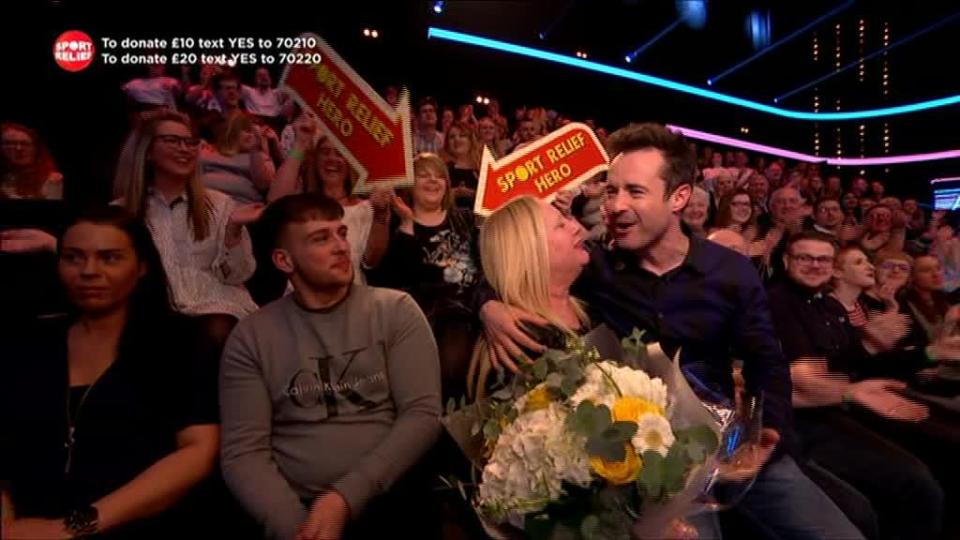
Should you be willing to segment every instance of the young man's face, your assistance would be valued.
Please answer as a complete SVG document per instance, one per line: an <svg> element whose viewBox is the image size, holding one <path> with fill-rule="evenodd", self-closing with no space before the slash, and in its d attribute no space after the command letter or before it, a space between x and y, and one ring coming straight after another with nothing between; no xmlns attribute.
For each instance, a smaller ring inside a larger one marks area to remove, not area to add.
<svg viewBox="0 0 960 540"><path fill-rule="evenodd" d="M820 203L815 214L815 222L822 227L828 228L832 228L840 224L843 219L843 213L838 201L828 200Z"/></svg>
<svg viewBox="0 0 960 540"><path fill-rule="evenodd" d="M674 220L679 220L678 213L686 206L691 194L691 186L687 184L681 185L670 196L665 196L665 180L660 176L665 164L661 151L651 148L620 153L612 160L607 177L608 181L604 203L608 228L619 248L634 251L646 249L657 243Z"/></svg>
<svg viewBox="0 0 960 540"><path fill-rule="evenodd" d="M835 254L835 249L832 244L818 240L801 240L794 243L784 256L784 264L789 278L795 282L809 289L820 289L831 279Z"/></svg>
<svg viewBox="0 0 960 540"><path fill-rule="evenodd" d="M347 240L347 226L340 220L329 221L316 219L312 219L304 222L292 222L287 225L278 246L273 255L274 264L282 271L294 276L310 287L318 289L330 289L348 285L353 279L353 269L349 244Z"/></svg>

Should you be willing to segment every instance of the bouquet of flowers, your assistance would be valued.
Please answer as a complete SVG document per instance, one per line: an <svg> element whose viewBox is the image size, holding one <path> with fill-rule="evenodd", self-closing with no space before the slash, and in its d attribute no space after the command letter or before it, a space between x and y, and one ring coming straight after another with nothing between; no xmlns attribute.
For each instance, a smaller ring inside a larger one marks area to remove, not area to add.
<svg viewBox="0 0 960 540"><path fill-rule="evenodd" d="M683 517L708 480L710 467L718 446L719 425L686 384L675 359L672 363L655 344L649 351L638 331L618 344L609 330L603 327L582 339L569 339L564 350L550 349L509 382L500 379L490 397L459 409L449 404L444 424L480 472L480 480L472 500L490 535L497 536L512 525L534 538L629 538L632 532L644 536L661 536L671 520Z"/></svg>

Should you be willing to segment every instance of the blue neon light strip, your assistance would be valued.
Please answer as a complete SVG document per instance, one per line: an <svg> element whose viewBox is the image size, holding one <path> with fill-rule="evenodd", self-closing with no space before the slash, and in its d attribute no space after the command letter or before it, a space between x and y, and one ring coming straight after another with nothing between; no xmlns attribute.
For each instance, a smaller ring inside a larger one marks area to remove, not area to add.
<svg viewBox="0 0 960 540"><path fill-rule="evenodd" d="M883 117L932 109L960 103L960 95L953 95L937 99L890 107L866 110L837 112L813 112L785 109L733 96L662 78L592 61L465 33L430 26L428 30L428 38L436 38L505 52L584 69L676 91L778 116L800 120L823 121L834 121Z"/></svg>

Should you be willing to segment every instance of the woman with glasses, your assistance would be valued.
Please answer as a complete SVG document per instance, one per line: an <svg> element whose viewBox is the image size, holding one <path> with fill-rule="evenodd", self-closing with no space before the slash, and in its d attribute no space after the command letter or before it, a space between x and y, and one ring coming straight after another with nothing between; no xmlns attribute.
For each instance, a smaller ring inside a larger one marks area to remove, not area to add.
<svg viewBox="0 0 960 540"><path fill-rule="evenodd" d="M738 189L727 194L719 200L715 225L715 229L729 229L742 235L748 244L757 238L757 217L751 195L745 189Z"/></svg>
<svg viewBox="0 0 960 540"><path fill-rule="evenodd" d="M0 188L0 199L43 199L54 200L62 198L62 175L58 172L51 156L35 131L22 125L11 123L2 123L0 127Z"/></svg>
<svg viewBox="0 0 960 540"><path fill-rule="evenodd" d="M116 202L147 223L169 279L172 304L177 311L199 319L216 354L237 321L258 308L242 284L254 273L255 267L250 238L244 226L257 220L264 209L262 204L239 206L227 195L204 187L200 180L198 161L199 139L194 134L187 116L173 111L161 110L142 114L139 124L129 135L119 159L114 184Z"/></svg>

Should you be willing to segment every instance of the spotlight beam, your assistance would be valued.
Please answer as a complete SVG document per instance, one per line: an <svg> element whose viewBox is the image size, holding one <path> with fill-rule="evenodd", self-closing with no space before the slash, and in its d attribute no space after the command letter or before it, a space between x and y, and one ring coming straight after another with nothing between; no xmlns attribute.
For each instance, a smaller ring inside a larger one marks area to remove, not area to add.
<svg viewBox="0 0 960 540"><path fill-rule="evenodd" d="M792 40L822 23L824 21L832 17L845 10L854 4L856 0L849 0L843 4L824 14L786 36L757 52L748 58L713 77L708 80L711 85L726 77L750 63L780 46Z"/></svg>
<svg viewBox="0 0 960 540"><path fill-rule="evenodd" d="M566 15L577 1L578 0L569 0L567 2L549 24L542 30L538 34L541 40L545 40Z"/></svg>
<svg viewBox="0 0 960 540"><path fill-rule="evenodd" d="M960 17L960 11L950 16L909 35L862 58L851 62L822 76L804 84L779 96L773 100L775 103L779 102L844 72L852 68L868 61L898 46L906 43L938 28Z"/></svg>
<svg viewBox="0 0 960 540"><path fill-rule="evenodd" d="M960 103L960 95L951 95L936 99L875 109L837 112L814 112L786 109L722 93L667 79L593 61L484 37L436 27L428 27L428 38L440 39L480 47L551 62L626 79L753 110L791 119L815 121L834 121L883 117L933 109Z"/></svg>
<svg viewBox="0 0 960 540"><path fill-rule="evenodd" d="M684 17L680 17L671 23L648 41L633 51L629 56L634 60L646 50L672 31L683 22Z"/></svg>

